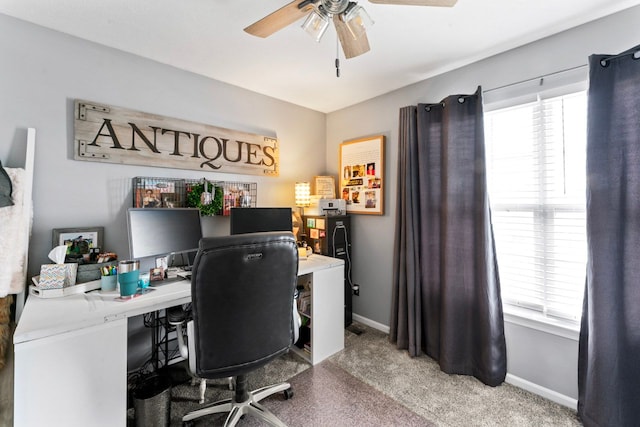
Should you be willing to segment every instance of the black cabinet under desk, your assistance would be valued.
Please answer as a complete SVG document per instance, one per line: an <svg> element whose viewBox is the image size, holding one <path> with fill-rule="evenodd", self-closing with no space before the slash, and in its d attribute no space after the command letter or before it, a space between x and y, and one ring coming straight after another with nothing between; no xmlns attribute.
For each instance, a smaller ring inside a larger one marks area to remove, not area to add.
<svg viewBox="0 0 640 427"><path fill-rule="evenodd" d="M304 232L307 244L316 253L344 260L345 264L344 273L345 327L351 325L352 321L352 291L351 287L352 281L350 276L352 255L351 252L352 245L351 236L350 216L346 215L304 215L303 220Z"/></svg>

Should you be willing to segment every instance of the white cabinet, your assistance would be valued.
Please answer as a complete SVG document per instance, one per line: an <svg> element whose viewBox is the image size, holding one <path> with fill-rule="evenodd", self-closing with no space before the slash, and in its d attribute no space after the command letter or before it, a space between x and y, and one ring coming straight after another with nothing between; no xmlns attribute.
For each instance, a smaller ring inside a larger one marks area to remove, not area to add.
<svg viewBox="0 0 640 427"><path fill-rule="evenodd" d="M109 427L126 425L127 353L126 343L127 335L127 319L123 318L102 324L16 344L15 349L15 418L14 423L15 427L28 426L100 426Z"/></svg>
<svg viewBox="0 0 640 427"><path fill-rule="evenodd" d="M344 273L344 261L315 254L305 261L301 261L301 267L306 262L324 262L327 268L315 268L312 273L299 274L298 279L299 298L298 305L302 320L299 343L293 347L294 351L314 365L344 348L344 293L343 289Z"/></svg>

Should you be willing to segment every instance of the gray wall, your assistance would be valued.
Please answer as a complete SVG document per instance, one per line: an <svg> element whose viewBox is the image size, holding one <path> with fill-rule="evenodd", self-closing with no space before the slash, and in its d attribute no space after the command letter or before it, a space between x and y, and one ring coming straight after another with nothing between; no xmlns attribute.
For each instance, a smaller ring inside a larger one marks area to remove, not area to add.
<svg viewBox="0 0 640 427"><path fill-rule="evenodd" d="M37 129L34 186L34 217L29 259L29 274L37 274L52 245L52 228L105 226L105 248L126 258L128 254L125 211L131 204L131 178L137 176L192 178L206 177L213 180L241 180L258 182L258 206L294 206L294 182L325 173L326 116L322 113L290 104L119 51L42 28L0 14L0 56L2 63L0 70L0 158L6 166L23 167L27 127ZM277 137L280 142L280 177L273 178L78 161L72 159L73 135L73 100L77 98L242 131ZM228 220L224 218L206 218L204 227L207 234L228 234Z"/></svg>
<svg viewBox="0 0 640 427"><path fill-rule="evenodd" d="M350 139L381 134L386 136L386 171L385 216L357 215L353 220L353 278L360 286L360 296L354 298L354 313L384 325L389 325L392 284L392 262L394 237L397 160L398 116L401 107L422 102L437 102L450 94L473 93L479 85L486 90L585 64L591 53L618 53L640 43L640 34L637 23L640 18L640 6L629 10L438 76L327 115L327 164L330 172L338 174L338 152L340 143ZM572 398L577 398L577 342L573 339L545 333L526 327L511 324L506 327L509 365L508 370L510 374ZM541 352L545 353L544 360L538 358ZM525 348L538 351L524 351Z"/></svg>

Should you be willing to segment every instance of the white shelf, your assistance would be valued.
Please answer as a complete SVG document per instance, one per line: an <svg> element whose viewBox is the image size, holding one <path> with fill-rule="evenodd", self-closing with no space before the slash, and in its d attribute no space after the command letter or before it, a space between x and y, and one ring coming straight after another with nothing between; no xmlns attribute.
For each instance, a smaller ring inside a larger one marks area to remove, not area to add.
<svg viewBox="0 0 640 427"><path fill-rule="evenodd" d="M344 293L343 289L344 271L344 261L318 255L314 255L316 262L323 262L330 267L322 269L317 269L312 273L300 274L298 280L298 286L304 288L299 295L299 308L301 299L308 293L310 301L310 311L308 315L300 311L300 315L309 319L309 326L302 326L300 334L302 337L304 327L309 329L309 350L292 345L293 351L313 365L317 364L331 355L344 348Z"/></svg>

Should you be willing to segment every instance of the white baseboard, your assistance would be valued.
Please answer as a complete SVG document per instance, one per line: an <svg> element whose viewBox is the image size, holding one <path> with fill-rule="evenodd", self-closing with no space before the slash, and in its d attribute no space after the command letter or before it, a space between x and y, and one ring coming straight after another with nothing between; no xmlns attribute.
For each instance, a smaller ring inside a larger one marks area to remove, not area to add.
<svg viewBox="0 0 640 427"><path fill-rule="evenodd" d="M577 410L577 400L547 388L531 382L511 374L507 373L505 382L545 398L559 404L574 410ZM353 316L353 320L382 332L389 334L390 330L389 326L380 323L354 313Z"/></svg>
<svg viewBox="0 0 640 427"><path fill-rule="evenodd" d="M380 323L364 317L360 315L354 313L352 316L354 321L356 321L360 323L378 330L387 334L389 334L390 330L389 326Z"/></svg>
<svg viewBox="0 0 640 427"><path fill-rule="evenodd" d="M577 400L552 390L531 382L511 374L507 374L506 377L505 382L530 392L567 407L574 410L577 410Z"/></svg>

